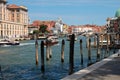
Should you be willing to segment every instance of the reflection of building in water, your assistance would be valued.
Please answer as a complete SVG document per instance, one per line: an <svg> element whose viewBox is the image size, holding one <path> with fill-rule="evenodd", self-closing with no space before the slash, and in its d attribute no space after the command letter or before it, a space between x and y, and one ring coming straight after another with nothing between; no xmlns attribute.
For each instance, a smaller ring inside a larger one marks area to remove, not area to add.
<svg viewBox="0 0 120 80"><path fill-rule="evenodd" d="M0 0L0 37L4 38L5 37L19 37L17 38L22 37L28 36L28 9L26 7L22 6L18 6L14 4L7 4L7 1L5 0Z"/></svg>
<svg viewBox="0 0 120 80"><path fill-rule="evenodd" d="M57 34L58 33L64 32L63 31L63 25L61 17L60 19L59 17L55 24L55 28L54 28L53 32Z"/></svg>

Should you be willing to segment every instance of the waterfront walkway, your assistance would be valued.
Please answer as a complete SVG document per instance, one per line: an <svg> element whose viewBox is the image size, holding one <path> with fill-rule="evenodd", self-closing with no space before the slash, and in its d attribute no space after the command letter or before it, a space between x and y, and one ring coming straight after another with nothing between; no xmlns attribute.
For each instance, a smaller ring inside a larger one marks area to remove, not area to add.
<svg viewBox="0 0 120 80"><path fill-rule="evenodd" d="M115 54L114 54L111 56L107 58L102 60L102 61L96 63L88 67L77 72L72 75L66 77L61 80L120 80L120 56L117 55L120 54L120 49L119 52L118 52Z"/></svg>

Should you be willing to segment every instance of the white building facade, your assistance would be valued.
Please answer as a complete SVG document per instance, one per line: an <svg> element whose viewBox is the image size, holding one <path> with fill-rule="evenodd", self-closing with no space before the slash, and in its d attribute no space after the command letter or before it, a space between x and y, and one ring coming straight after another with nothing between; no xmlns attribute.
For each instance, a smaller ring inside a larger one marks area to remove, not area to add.
<svg viewBox="0 0 120 80"><path fill-rule="evenodd" d="M54 33L57 34L63 32L63 25L61 17L60 19L59 17L55 24Z"/></svg>

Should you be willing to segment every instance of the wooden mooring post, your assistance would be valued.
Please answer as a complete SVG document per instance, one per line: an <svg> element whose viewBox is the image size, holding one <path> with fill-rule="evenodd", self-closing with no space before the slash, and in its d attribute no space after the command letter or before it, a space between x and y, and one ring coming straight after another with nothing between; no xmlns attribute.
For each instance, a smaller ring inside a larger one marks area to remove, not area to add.
<svg viewBox="0 0 120 80"><path fill-rule="evenodd" d="M38 65L38 42L36 38L35 45L36 51L35 49L36 53L35 55L36 61L36 65Z"/></svg>
<svg viewBox="0 0 120 80"><path fill-rule="evenodd" d="M61 62L64 62L64 50L65 42L66 41L62 40L61 52Z"/></svg>
<svg viewBox="0 0 120 80"><path fill-rule="evenodd" d="M114 42L113 40L114 48L113 53L115 54L116 53L115 49L116 51L115 46L115 37L116 37L114 33L113 36Z"/></svg>
<svg viewBox="0 0 120 80"><path fill-rule="evenodd" d="M69 62L69 74L70 76L73 72L74 64L74 45L75 35L73 33L72 36L70 40L70 49Z"/></svg>
<svg viewBox="0 0 120 80"><path fill-rule="evenodd" d="M106 49L104 58L108 57L109 55L108 54L109 50L108 46L109 48L108 43L108 34L105 34L106 39L107 37L107 42L105 48Z"/></svg>
<svg viewBox="0 0 120 80"><path fill-rule="evenodd" d="M89 43L88 50L88 66L92 64L91 61L91 39L89 37L89 40L88 45Z"/></svg>
<svg viewBox="0 0 120 80"><path fill-rule="evenodd" d="M49 47L49 58L52 58L52 47L51 46L47 46Z"/></svg>
<svg viewBox="0 0 120 80"><path fill-rule="evenodd" d="M96 38L96 36L94 36L94 48L96 48L96 43L97 45L96 41L97 43Z"/></svg>
<svg viewBox="0 0 120 80"><path fill-rule="evenodd" d="M48 61L50 58L49 46L49 44L47 40L46 41L46 60Z"/></svg>
<svg viewBox="0 0 120 80"><path fill-rule="evenodd" d="M90 37L88 36L87 35L86 44L86 48L90 47L89 46L89 41Z"/></svg>
<svg viewBox="0 0 120 80"><path fill-rule="evenodd" d="M99 41L100 43L99 38L99 34L95 35L97 36L97 61L101 60L100 59L100 50L99 47L100 49Z"/></svg>
<svg viewBox="0 0 120 80"><path fill-rule="evenodd" d="M1 65L0 66L0 76L1 76L0 80L4 80L4 78Z"/></svg>
<svg viewBox="0 0 120 80"><path fill-rule="evenodd" d="M44 43L45 42L41 41L41 70L44 74L45 69L44 66Z"/></svg>
<svg viewBox="0 0 120 80"><path fill-rule="evenodd" d="M82 39L80 39L80 49L81 61L81 65L83 65L83 55L82 44Z"/></svg>
<svg viewBox="0 0 120 80"><path fill-rule="evenodd" d="M88 59L91 60L91 39L89 39L89 43L88 50Z"/></svg>
<svg viewBox="0 0 120 80"><path fill-rule="evenodd" d="M102 49L103 47L103 35L100 35L101 39L101 44L100 45Z"/></svg>
<svg viewBox="0 0 120 80"><path fill-rule="evenodd" d="M109 34L107 34L107 51L108 57L110 55L109 52Z"/></svg>

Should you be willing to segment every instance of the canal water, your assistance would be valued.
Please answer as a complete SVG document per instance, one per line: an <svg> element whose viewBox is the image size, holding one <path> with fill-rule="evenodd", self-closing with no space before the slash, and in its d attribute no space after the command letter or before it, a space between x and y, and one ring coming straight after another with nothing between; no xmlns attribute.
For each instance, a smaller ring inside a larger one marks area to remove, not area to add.
<svg viewBox="0 0 120 80"><path fill-rule="evenodd" d="M16 46L1 46L0 49L0 65L1 69L0 74L0 80L58 80L68 75L69 71L69 41L66 41L66 39L65 38L60 38L59 40L59 44L52 46L52 58L48 61L46 61L46 54L45 56L45 71L43 74L41 71L41 61L40 50L40 46L41 40L38 40L39 44L39 64L40 65L36 66L35 61L35 41L33 40L26 41L22 41L20 45ZM88 51L86 47L86 41L85 37L79 37L78 41L75 42L74 55L74 72L75 72L86 67L87 67L88 61ZM64 39L65 40L65 58L64 63L61 63L61 45L62 39ZM84 63L85 64L81 65L80 46L79 40L82 39L83 41L83 51ZM95 61L96 63L96 57L97 49L95 48L91 48L91 55L93 64ZM105 51L104 49L100 52L102 53L101 58L102 59L104 55L103 55ZM108 52L111 54L112 54L113 51ZM46 53L46 51L44 52Z"/></svg>

